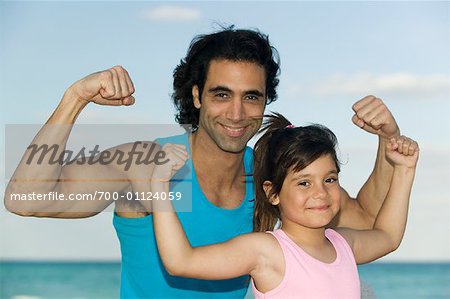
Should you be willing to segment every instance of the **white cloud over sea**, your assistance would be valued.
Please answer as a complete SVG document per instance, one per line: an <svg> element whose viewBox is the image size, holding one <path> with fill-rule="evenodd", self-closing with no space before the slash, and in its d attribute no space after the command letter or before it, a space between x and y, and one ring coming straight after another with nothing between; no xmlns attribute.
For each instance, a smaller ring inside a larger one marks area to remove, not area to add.
<svg viewBox="0 0 450 299"><path fill-rule="evenodd" d="M305 92L314 96L320 97L331 96L356 96L373 91L374 94L387 94L397 99L420 100L449 98L450 94L450 76L447 74L418 74L403 72L378 74L366 73L356 73L350 74L338 73L322 79L317 79L307 86L293 83L286 88L291 96L301 92Z"/></svg>
<svg viewBox="0 0 450 299"><path fill-rule="evenodd" d="M200 10L194 8L190 8L181 6L167 5L163 5L165 6L160 6L153 9L150 9L143 12L143 16L150 20L154 21L165 22L187 22L196 21L200 19L202 14Z"/></svg>

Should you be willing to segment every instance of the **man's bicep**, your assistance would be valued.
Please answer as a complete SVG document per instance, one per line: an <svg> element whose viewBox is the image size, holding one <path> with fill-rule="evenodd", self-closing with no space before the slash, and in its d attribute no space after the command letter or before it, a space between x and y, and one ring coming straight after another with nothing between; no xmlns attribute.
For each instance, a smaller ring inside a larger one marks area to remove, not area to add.
<svg viewBox="0 0 450 299"><path fill-rule="evenodd" d="M372 228L373 219L363 208L356 199L351 197L346 190L341 187L341 193L340 210L337 216L335 217L330 225L332 227L347 227L355 229L368 229Z"/></svg>
<svg viewBox="0 0 450 299"><path fill-rule="evenodd" d="M64 165L60 182L69 184L64 184L64 188L67 192L74 191L87 191L92 193L99 192L120 192L125 190L132 189L133 182L147 182L151 177L155 162L160 151L160 146L153 142L135 142L121 145L104 150L100 152L95 156L89 157L83 161L74 161L68 165Z"/></svg>
<svg viewBox="0 0 450 299"><path fill-rule="evenodd" d="M75 160L68 163L62 167L62 171L55 188L55 193L66 199L62 202L51 206L45 211L41 211L32 216L40 217L69 218L81 218L93 216L101 212L112 203L121 200L131 188L129 177L125 168L127 156L123 155L121 160L117 159L107 159L104 157L113 157L116 152L121 153L126 153L125 145L121 145L101 152L95 156L87 157L83 160ZM133 171L130 165L128 171Z"/></svg>

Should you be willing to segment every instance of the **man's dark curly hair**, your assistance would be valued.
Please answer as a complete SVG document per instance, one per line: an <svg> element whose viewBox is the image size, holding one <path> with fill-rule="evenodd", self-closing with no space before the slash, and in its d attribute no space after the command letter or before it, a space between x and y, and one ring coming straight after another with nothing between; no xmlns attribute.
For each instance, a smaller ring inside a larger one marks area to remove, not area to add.
<svg viewBox="0 0 450 299"><path fill-rule="evenodd" d="M199 117L199 109L195 108L193 103L192 88L196 84L199 88L199 93L201 96L203 89L210 62L215 59L223 59L235 61L253 62L259 64L264 68L266 77L266 104L269 104L277 99L276 88L279 82L278 78L280 61L277 50L271 46L267 36L255 30L234 29L230 27L215 33L197 36L192 41L186 56L175 69L173 77L174 79L173 85L174 91L172 98L177 109L176 120L179 124L192 124L191 130L196 131L198 127Z"/></svg>

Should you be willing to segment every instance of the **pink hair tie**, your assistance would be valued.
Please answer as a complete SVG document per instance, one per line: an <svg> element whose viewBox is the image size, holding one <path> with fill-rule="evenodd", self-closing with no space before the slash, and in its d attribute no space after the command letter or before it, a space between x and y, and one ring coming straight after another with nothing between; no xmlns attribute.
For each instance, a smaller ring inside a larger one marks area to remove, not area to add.
<svg viewBox="0 0 450 299"><path fill-rule="evenodd" d="M295 128L295 126L291 124L290 124L285 127L287 128Z"/></svg>

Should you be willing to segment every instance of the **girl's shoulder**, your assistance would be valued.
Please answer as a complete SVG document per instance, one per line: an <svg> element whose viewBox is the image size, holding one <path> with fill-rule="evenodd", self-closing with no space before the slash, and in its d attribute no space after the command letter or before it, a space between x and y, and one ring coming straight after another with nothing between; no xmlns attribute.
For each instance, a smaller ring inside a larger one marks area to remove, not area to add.
<svg viewBox="0 0 450 299"><path fill-rule="evenodd" d="M273 259L274 256L278 256L282 257L283 253L279 243L275 237L269 232L254 232L245 234L235 237L234 241L238 242L242 245L246 246L248 249L252 249L255 255L257 255L264 260Z"/></svg>
<svg viewBox="0 0 450 299"><path fill-rule="evenodd" d="M241 235L247 238L248 237L261 242L274 243L275 241L275 244L278 243L278 242L275 236L274 235L276 231L268 231L264 232L253 232Z"/></svg>
<svg viewBox="0 0 450 299"><path fill-rule="evenodd" d="M258 244L258 250L262 255L265 259L268 264L274 264L271 266L279 267L280 261L284 261L284 256L283 251L279 242L275 236L270 232L259 232L251 234L254 239L255 245Z"/></svg>
<svg viewBox="0 0 450 299"><path fill-rule="evenodd" d="M278 246L279 248L279 244L276 238L269 232L251 232L253 233L249 233L238 236L236 239L241 239L245 240L245 242L253 243L259 247L274 247Z"/></svg>

